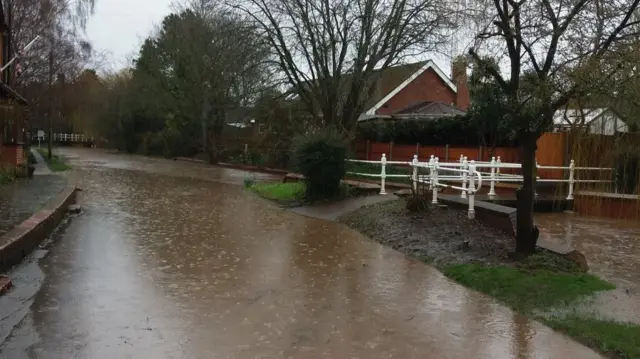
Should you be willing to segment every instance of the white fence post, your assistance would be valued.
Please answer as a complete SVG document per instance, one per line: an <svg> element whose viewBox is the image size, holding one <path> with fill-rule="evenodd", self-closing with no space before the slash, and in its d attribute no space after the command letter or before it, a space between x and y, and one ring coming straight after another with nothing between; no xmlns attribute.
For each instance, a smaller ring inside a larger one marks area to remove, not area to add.
<svg viewBox="0 0 640 359"><path fill-rule="evenodd" d="M387 160L386 158L386 154L382 153L381 164L381 187L380 194L383 195L387 194L385 189L386 169L386 164Z"/></svg>
<svg viewBox="0 0 640 359"><path fill-rule="evenodd" d="M497 158L496 165L497 163L496 177L499 178L500 176L501 160L501 156L498 156Z"/></svg>
<svg viewBox="0 0 640 359"><path fill-rule="evenodd" d="M488 195L491 196L495 196L496 194L495 190L496 170L496 158L492 156L491 163L490 184L490 189Z"/></svg>
<svg viewBox="0 0 640 359"><path fill-rule="evenodd" d="M573 200L574 198L573 194L574 190L575 172L575 161L571 159L569 169L569 189L568 193L567 200Z"/></svg>
<svg viewBox="0 0 640 359"><path fill-rule="evenodd" d="M464 157L461 153L459 161L460 164L459 168L461 172L460 173L460 177L462 180L463 176L463 172L462 172L464 169L463 163L464 159Z"/></svg>
<svg viewBox="0 0 640 359"><path fill-rule="evenodd" d="M434 161L432 172L431 183L432 181L432 204L437 204L438 202L438 185L437 187L438 179L438 173L439 159L436 157Z"/></svg>
<svg viewBox="0 0 640 359"><path fill-rule="evenodd" d="M418 181L418 165L419 163L418 156L417 154L413 156L412 165L412 175L413 187L414 191L417 191Z"/></svg>
<svg viewBox="0 0 640 359"><path fill-rule="evenodd" d="M468 189L469 193L469 197L468 202L469 202L468 217L470 219L475 219L475 211L474 207L475 203L475 174L476 168L475 161L471 159L468 169L469 181L469 185Z"/></svg>
<svg viewBox="0 0 640 359"><path fill-rule="evenodd" d="M463 177L462 180L462 186L463 190L461 192L461 198L467 198L467 193L466 189L468 177L468 172L467 174L468 166L468 161L466 155L463 159L463 163L462 170L465 172L462 172Z"/></svg>
<svg viewBox="0 0 640 359"><path fill-rule="evenodd" d="M429 179L430 177L429 184L429 189L432 190L433 186L432 177L433 179L433 169L435 161L435 159L434 155L431 155L430 157L429 164L428 169L429 167Z"/></svg>

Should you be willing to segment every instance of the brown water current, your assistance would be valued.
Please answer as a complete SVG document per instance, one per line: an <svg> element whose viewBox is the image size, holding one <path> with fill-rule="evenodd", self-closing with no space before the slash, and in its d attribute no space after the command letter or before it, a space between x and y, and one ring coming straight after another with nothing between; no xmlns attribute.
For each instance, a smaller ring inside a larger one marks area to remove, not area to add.
<svg viewBox="0 0 640 359"><path fill-rule="evenodd" d="M112 154L94 150L65 150L73 159L74 175L83 191L78 199L84 211L56 236L48 254L38 262L45 278L21 320L0 347L0 358L140 358L331 358L335 359L418 358L600 358L595 352L548 328L513 312L488 297L453 283L433 268L364 237L342 225L293 213L244 192L240 184L247 173L189 163Z"/></svg>
<svg viewBox="0 0 640 359"><path fill-rule="evenodd" d="M598 317L640 324L640 223L629 221L585 217L581 217L574 214L555 214L536 214L536 221L541 229L540 236L547 240L566 244L584 254L587 259L591 272L614 283L618 288L614 291L603 292L588 300L573 310L591 313Z"/></svg>

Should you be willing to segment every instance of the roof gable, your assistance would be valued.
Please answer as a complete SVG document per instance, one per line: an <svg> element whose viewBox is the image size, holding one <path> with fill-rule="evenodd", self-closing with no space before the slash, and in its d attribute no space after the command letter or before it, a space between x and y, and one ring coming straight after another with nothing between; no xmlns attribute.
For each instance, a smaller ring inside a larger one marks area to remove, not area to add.
<svg viewBox="0 0 640 359"><path fill-rule="evenodd" d="M403 89L416 79L427 70L432 69L454 93L457 93L457 87L453 83L432 60L429 60L416 71L395 87L389 91L371 107L364 113L367 115L375 115L376 111L396 95Z"/></svg>
<svg viewBox="0 0 640 359"><path fill-rule="evenodd" d="M599 118L605 114L610 113L614 115L616 114L609 110L611 109L605 108L586 108L582 109L560 109L555 112L553 119L555 125L574 125L583 124L587 125Z"/></svg>

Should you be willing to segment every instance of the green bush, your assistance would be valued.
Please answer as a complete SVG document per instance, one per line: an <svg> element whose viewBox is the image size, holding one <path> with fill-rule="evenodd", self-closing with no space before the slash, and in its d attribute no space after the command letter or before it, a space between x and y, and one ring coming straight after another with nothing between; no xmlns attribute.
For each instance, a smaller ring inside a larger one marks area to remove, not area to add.
<svg viewBox="0 0 640 359"><path fill-rule="evenodd" d="M340 133L334 130L329 129L324 131L296 137L293 142L293 156L295 163L295 169L305 177L306 186L305 197L308 201L312 201L330 198L340 195L340 182L346 173L345 160L347 156L347 141Z"/></svg>
<svg viewBox="0 0 640 359"><path fill-rule="evenodd" d="M6 184L12 182L16 178L15 174L16 172L15 168L11 167L0 167L0 185Z"/></svg>
<svg viewBox="0 0 640 359"><path fill-rule="evenodd" d="M616 161L615 178L616 187L619 193L634 194L638 186L640 174L640 154L636 151L632 152L630 151L619 154Z"/></svg>

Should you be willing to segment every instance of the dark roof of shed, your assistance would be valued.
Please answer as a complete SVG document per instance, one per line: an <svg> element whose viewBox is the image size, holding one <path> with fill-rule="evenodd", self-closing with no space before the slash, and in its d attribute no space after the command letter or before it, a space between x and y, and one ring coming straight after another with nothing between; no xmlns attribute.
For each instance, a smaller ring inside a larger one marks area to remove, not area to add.
<svg viewBox="0 0 640 359"><path fill-rule="evenodd" d="M409 106L394 113L392 116L405 116L409 115L418 116L440 117L449 116L464 115L465 112L454 106L442 102L432 101L423 101Z"/></svg>

